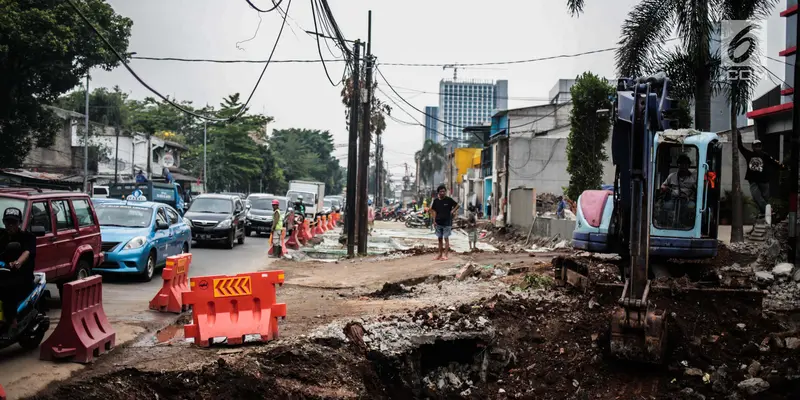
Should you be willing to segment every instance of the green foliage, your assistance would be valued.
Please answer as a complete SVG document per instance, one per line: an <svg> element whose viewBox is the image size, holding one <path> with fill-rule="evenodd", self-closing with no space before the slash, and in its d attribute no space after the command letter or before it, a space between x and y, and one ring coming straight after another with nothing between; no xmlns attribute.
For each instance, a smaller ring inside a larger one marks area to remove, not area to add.
<svg viewBox="0 0 800 400"><path fill-rule="evenodd" d="M90 121L111 126L128 126L130 115L128 106L128 95L122 91L117 85L110 91L106 88L96 88L90 93L89 100L89 117ZM85 89L81 89L72 92L59 98L55 105L60 108L85 114Z"/></svg>
<svg viewBox="0 0 800 400"><path fill-rule="evenodd" d="M576 199L584 190L593 189L598 189L602 183L603 164L608 158L603 145L608 140L612 124L611 113L598 114L597 111L603 109L611 111L613 105L611 99L616 90L605 80L591 73L587 72L578 77L571 89L571 94L573 105L570 116L571 129L569 134L567 148L568 164L567 171L570 175L570 180L566 195L572 199Z"/></svg>
<svg viewBox="0 0 800 400"><path fill-rule="evenodd" d="M67 2L59 0L0 0L0 82L0 138L5 148L14 150L0 153L0 167L18 167L33 146L49 146L61 125L44 106L53 104L60 95L77 86L90 68L97 67L109 70L118 65L118 61L95 34L84 23ZM132 24L130 19L117 15L109 4L102 0L75 0L78 4L120 52L126 52Z"/></svg>
<svg viewBox="0 0 800 400"><path fill-rule="evenodd" d="M518 286L518 289L522 290L541 289L545 289L550 287L555 283L552 277L545 275L534 274L532 275L526 275Z"/></svg>
<svg viewBox="0 0 800 400"><path fill-rule="evenodd" d="M428 139L423 143L423 148L415 153L415 161L419 161L420 169L419 173L422 182L428 185L434 186L437 184L433 182L435 172L440 170L443 168L445 161L446 150L441 144Z"/></svg>
<svg viewBox="0 0 800 400"><path fill-rule="evenodd" d="M326 194L338 194L342 192L344 183L344 171L340 166L337 159L333 157L334 145L332 136L328 131L324 131L292 128L293 129L275 130L269 139L269 146L282 168L285 181L298 180L310 180L324 182L326 186Z"/></svg>

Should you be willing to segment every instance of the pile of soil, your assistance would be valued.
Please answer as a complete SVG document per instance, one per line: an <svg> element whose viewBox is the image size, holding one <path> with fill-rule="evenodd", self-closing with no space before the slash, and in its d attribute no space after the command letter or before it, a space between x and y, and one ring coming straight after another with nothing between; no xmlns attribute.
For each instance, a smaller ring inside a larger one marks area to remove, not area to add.
<svg viewBox="0 0 800 400"><path fill-rule="evenodd" d="M388 299L389 297L406 294L410 292L410 290L406 289L400 283L392 282L386 282L381 289L371 293L367 294L368 297L381 298Z"/></svg>

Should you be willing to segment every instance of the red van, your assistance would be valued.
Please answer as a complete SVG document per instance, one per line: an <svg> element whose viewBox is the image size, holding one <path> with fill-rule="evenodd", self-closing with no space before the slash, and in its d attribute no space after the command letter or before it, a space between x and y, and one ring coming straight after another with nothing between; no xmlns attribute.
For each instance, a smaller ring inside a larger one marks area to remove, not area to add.
<svg viewBox="0 0 800 400"><path fill-rule="evenodd" d="M56 191L27 188L0 188L0 215L6 208L15 207L23 211L23 228L37 235L37 250L35 264L35 271L46 273L47 283L54 283L60 286L64 283L90 276L92 269L103 261L99 223L89 196L79 192Z"/></svg>

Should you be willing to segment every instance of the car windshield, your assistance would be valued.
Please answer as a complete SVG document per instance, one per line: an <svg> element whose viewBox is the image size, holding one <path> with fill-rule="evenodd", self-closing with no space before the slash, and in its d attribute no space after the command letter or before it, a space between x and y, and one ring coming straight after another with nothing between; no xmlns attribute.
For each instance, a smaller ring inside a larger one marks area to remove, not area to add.
<svg viewBox="0 0 800 400"><path fill-rule="evenodd" d="M287 195L291 204L296 204L298 196L303 196L303 204L307 206L314 206L313 198L313 194L309 193L301 192L288 192Z"/></svg>
<svg viewBox="0 0 800 400"><path fill-rule="evenodd" d="M112 204L101 204L96 206L95 210L101 226L114 227L144 228L150 226L152 220L153 210L149 208L131 206L122 204L118 205Z"/></svg>
<svg viewBox="0 0 800 400"><path fill-rule="evenodd" d="M189 212L205 213L228 214L232 212L233 203L230 199L216 198L196 198L190 206Z"/></svg>
<svg viewBox="0 0 800 400"><path fill-rule="evenodd" d="M12 198L4 198L0 197L0 215L8 208L17 208L23 212L25 212L25 201L23 200Z"/></svg>
<svg viewBox="0 0 800 400"><path fill-rule="evenodd" d="M332 200L324 200L324 206L325 208L329 208L333 207L333 203Z"/></svg>
<svg viewBox="0 0 800 400"><path fill-rule="evenodd" d="M269 197L258 197L249 199L252 209L261 210L272 210L272 201L276 199L279 201L279 206L280 210L286 210L287 206L287 201L285 198Z"/></svg>

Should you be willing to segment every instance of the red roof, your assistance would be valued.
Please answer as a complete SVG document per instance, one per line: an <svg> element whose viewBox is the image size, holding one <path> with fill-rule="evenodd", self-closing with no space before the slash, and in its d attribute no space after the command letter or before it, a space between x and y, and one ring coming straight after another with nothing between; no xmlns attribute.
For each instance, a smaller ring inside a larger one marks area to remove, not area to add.
<svg viewBox="0 0 800 400"><path fill-rule="evenodd" d="M793 5L780 13L780 16L783 17L787 17L795 14L798 10L798 5Z"/></svg>
<svg viewBox="0 0 800 400"><path fill-rule="evenodd" d="M746 114L747 118L754 119L780 113L782 112L791 111L793 108L793 102L789 102L778 105L764 108L756 110L751 111Z"/></svg>

